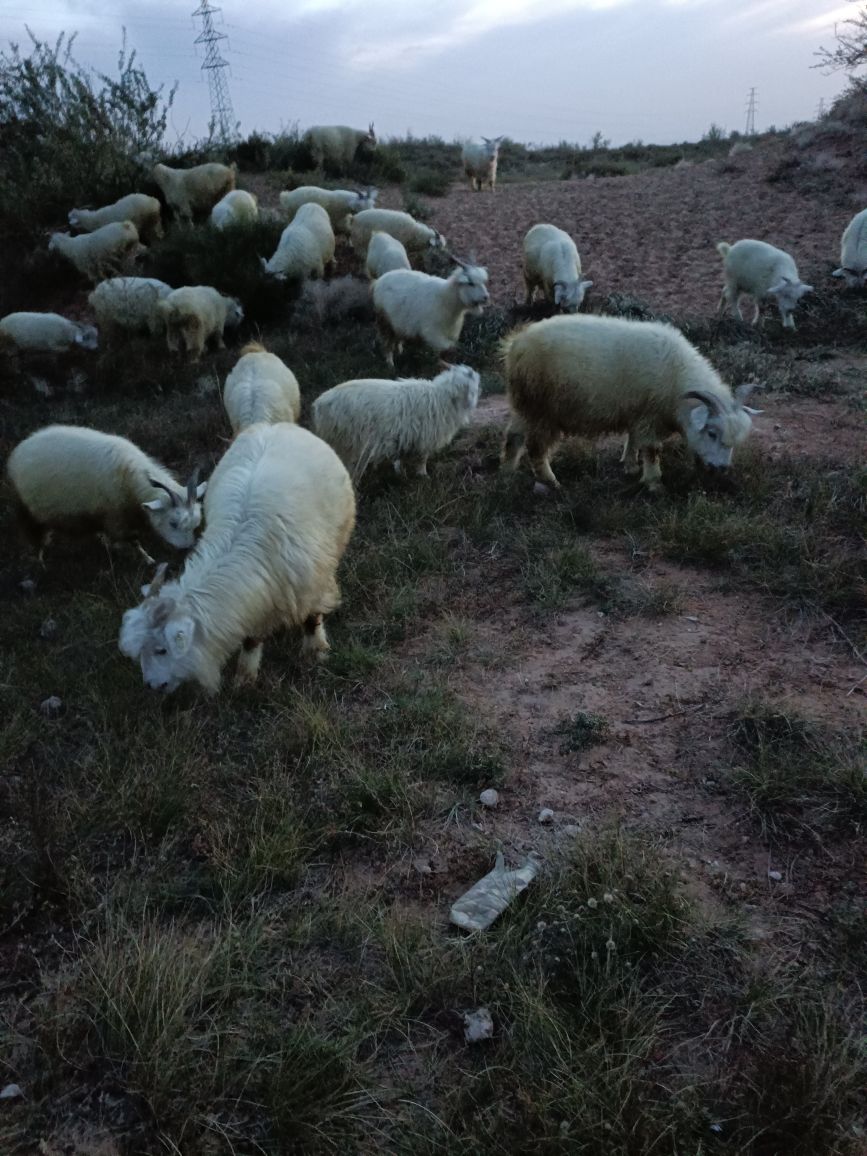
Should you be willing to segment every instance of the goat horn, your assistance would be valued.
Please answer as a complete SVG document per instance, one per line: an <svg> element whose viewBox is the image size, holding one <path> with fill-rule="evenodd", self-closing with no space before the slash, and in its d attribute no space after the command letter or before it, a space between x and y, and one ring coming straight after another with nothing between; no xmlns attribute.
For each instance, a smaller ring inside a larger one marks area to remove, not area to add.
<svg viewBox="0 0 867 1156"><path fill-rule="evenodd" d="M163 562L158 565L154 576L148 588L147 598L154 598L159 592L165 582L168 566L168 562Z"/></svg>
<svg viewBox="0 0 867 1156"><path fill-rule="evenodd" d="M176 493L163 483L153 478L148 478L150 484L156 488L159 488L165 491L169 496L171 500L172 506L178 506L179 502Z"/></svg>
<svg viewBox="0 0 867 1156"><path fill-rule="evenodd" d="M448 250L444 250L446 258L447 257L455 263L463 268L468 268L469 263L461 259Z"/></svg>
<svg viewBox="0 0 867 1156"><path fill-rule="evenodd" d="M193 506L196 500L198 481L200 473L200 469L197 465L194 469L187 483L187 504Z"/></svg>
<svg viewBox="0 0 867 1156"><path fill-rule="evenodd" d="M684 393L684 398L695 398L707 406L712 411L717 414L722 414L724 409L720 399L713 394L700 390L690 390Z"/></svg>

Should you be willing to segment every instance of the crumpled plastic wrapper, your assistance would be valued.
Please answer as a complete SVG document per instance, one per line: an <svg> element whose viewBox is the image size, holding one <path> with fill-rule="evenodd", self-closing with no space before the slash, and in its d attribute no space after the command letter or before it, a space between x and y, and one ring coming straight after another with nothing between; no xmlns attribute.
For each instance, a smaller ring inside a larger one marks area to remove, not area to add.
<svg viewBox="0 0 867 1156"><path fill-rule="evenodd" d="M450 921L465 930L474 931L486 930L498 917L518 894L523 891L536 876L540 865L537 859L530 857L519 870L506 870L503 852L498 852L494 868L455 902L450 911Z"/></svg>

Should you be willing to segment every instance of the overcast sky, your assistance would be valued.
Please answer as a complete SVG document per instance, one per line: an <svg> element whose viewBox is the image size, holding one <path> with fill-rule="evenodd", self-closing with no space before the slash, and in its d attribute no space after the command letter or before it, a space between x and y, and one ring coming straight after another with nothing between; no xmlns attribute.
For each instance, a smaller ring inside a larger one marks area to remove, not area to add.
<svg viewBox="0 0 867 1156"><path fill-rule="evenodd" d="M859 6L840 0L244 0L225 0L215 23L228 37L224 48L235 115L244 134L256 128L272 132L293 122L366 124L373 119L379 135L436 134L446 138L505 134L530 144L566 140L587 143L597 129L616 144L628 141L665 142L699 138L713 121L728 130L743 129L748 89L758 88L757 128L814 118L821 97L828 103L843 86L843 79L811 68L817 46L833 44L834 24L853 15ZM80 62L111 70L124 26L152 82L179 82L170 131L173 138L203 135L209 116L208 87L201 74L201 49L194 49L193 0L0 0L0 41L26 42L25 23L39 36L53 37L62 30L79 32L75 53Z"/></svg>

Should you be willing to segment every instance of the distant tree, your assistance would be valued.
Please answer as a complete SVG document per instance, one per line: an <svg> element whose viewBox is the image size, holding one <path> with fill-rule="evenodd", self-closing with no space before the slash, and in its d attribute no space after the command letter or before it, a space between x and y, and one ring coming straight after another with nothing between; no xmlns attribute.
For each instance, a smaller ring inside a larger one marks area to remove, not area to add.
<svg viewBox="0 0 867 1156"><path fill-rule="evenodd" d="M713 122L705 133L702 138L705 141L717 143L724 140L726 136L725 129Z"/></svg>
<svg viewBox="0 0 867 1156"><path fill-rule="evenodd" d="M867 8L862 8L854 17L835 27L836 46L832 50L821 46L816 54L819 58L819 62L815 67L821 68L828 72L835 71L845 71L851 74L867 64ZM853 83L862 86L865 82L852 77Z"/></svg>
<svg viewBox="0 0 867 1156"><path fill-rule="evenodd" d="M604 138L602 131L596 131L591 140L590 148L593 150L602 150L607 149L610 145L610 139Z"/></svg>

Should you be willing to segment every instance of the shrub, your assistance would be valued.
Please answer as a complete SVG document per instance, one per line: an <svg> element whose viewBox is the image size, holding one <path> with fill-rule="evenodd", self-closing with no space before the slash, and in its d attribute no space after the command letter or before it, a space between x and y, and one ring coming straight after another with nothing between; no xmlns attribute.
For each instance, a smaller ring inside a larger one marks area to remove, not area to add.
<svg viewBox="0 0 867 1156"><path fill-rule="evenodd" d="M45 225L66 217L68 210L77 205L105 204L130 191L141 180L144 159L161 145L175 89L163 97L163 88L152 88L124 41L120 51L117 77L110 77L79 65L71 56L75 37L61 34L52 47L30 34L31 52L25 56L15 44L0 54L0 244L33 239Z"/></svg>
<svg viewBox="0 0 867 1156"><path fill-rule="evenodd" d="M276 247L281 231L281 223L258 221L220 231L208 225L198 226L175 224L162 241L150 248L142 275L154 276L174 286L189 285L209 285L242 301L247 321L277 320L285 313L288 286L263 274L259 256L269 257Z"/></svg>
<svg viewBox="0 0 867 1156"><path fill-rule="evenodd" d="M449 173L427 168L420 170L413 175L409 182L409 188L412 193L438 197L445 196L451 187L451 177Z"/></svg>

